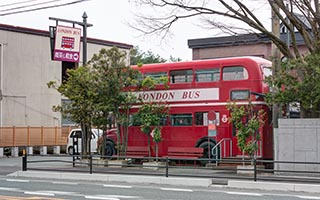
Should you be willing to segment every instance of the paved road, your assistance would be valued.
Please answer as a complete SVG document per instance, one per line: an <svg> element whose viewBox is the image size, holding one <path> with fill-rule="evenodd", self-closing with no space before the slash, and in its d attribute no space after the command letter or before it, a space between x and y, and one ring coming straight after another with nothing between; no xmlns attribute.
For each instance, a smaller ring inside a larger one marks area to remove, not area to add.
<svg viewBox="0 0 320 200"><path fill-rule="evenodd" d="M61 199L76 200L89 199L112 200L126 200L130 199L149 200L157 200L161 199L174 200L208 200L206 199L215 200L246 200L250 199L261 200L272 200L276 199L282 200L312 199L320 200L320 196L316 195L304 193L276 192L272 191L268 192L259 190L249 190L225 188L221 186L199 187L193 187L150 184L137 183L133 184L114 182L72 181L43 179L2 177L0 180L0 200L4 199L9 200L31 199L34 200L56 200Z"/></svg>
<svg viewBox="0 0 320 200"><path fill-rule="evenodd" d="M97 173L89 174L88 166L80 166L72 168L71 157L58 158L64 162L56 162L54 157L30 157L29 161L35 161L27 165L30 167L36 167L44 169L61 169L65 171L66 169L73 170L68 172L58 172L30 170L26 172L16 171L21 170L22 158L0 158L0 176L6 185L0 185L0 195L4 196L9 195L30 198L30 194L37 194L38 190L40 196L44 194L50 197L66 199L77 199L82 198L93 199L112 199L109 195L119 195L124 192L130 191L125 196L144 199L156 199L150 194L146 193L149 189L156 193L158 198L169 199L187 199L190 197L178 193L181 192L188 194L188 190L192 190L190 194L193 198L189 199L212 199L217 196L221 199L243 199L247 199L252 196L263 199L287 199L305 198L314 199L320 199L320 184L297 184L289 182L267 182L239 181L229 180L223 185L219 185L221 190L217 190L216 187L210 187L216 184L213 178L208 177L202 178L187 177L181 178L173 176L166 178L162 172L157 176L118 174L119 169L106 167L100 168L105 173L101 174ZM89 193L83 185L91 181L104 182L97 186L102 192L95 191L93 184L86 187L91 188ZM118 190L111 187L110 191L104 184L112 185L118 182L125 184L125 188L120 187L114 187L122 189L116 194L112 193ZM174 188L178 196L165 196L166 192L171 193L169 189L160 189L158 188ZM60 189L55 182L65 182L61 185L73 186L67 190ZM23 187L18 187L19 178L25 178L27 182L21 181ZM137 194L144 194L141 197L129 190L137 191L141 191ZM41 181L38 179L42 180L46 179L47 181L40 184L40 188L37 187ZM148 189L149 185L154 185L157 183L156 189L153 187ZM44 159L48 161L44 163L36 162ZM33 185L34 187L30 188L23 186L25 185L29 186ZM47 188L41 188L45 185L51 185ZM198 186L202 186L202 189L194 189ZM9 178L16 179L15 181L10 181ZM69 193L76 194L75 198ZM142 187L135 187L141 183ZM77 182L77 187L72 183ZM134 171L128 168L124 170ZM10 182L16 183L11 186ZM77 172L73 171L76 169L80 170ZM138 169L137 173L142 173ZM304 191L310 193L300 193ZM1 197L1 198L5 199L8 197ZM6 176L11 173L10 177ZM39 178L34 180L31 178ZM187 191L183 190L187 187ZM261 190L265 190L264 194ZM116 196L115 199L120 199ZM282 194L280 190L284 191ZM278 196L271 196L276 194Z"/></svg>

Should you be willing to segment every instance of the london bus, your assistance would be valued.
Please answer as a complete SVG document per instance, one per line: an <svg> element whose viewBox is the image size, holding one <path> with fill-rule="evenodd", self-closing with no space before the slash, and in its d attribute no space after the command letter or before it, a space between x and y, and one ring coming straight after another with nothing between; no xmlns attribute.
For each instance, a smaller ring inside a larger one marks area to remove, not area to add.
<svg viewBox="0 0 320 200"><path fill-rule="evenodd" d="M165 76L169 81L169 88L165 90L164 85L158 84L156 89L138 94L141 99L146 102L165 102L169 108L169 114L168 119L164 121L161 131L162 141L158 145L158 150L159 156L167 156L168 147L195 147L204 148L204 157L208 158L216 156L214 152L219 152L220 158L240 156L244 154L239 149L237 145L236 130L228 120L230 116L230 112L226 107L229 101L236 101L238 105L247 105L250 100L256 110L264 109L265 113L271 113L262 95L269 92L269 87L264 81L265 77L271 74L271 62L265 59L257 57L234 57L227 58L170 63L150 64L146 64L141 67L133 66L133 68L139 70L145 77L149 76L155 79ZM271 120L271 114L266 114L266 123L260 128L261 138L259 142L257 156L262 158L269 159L273 158L273 142ZM128 146L148 146L147 141L147 136L140 131L140 126L133 125L129 127L128 142ZM208 117L212 111L215 115L213 131L211 129ZM139 109L135 107L129 111L133 114ZM155 156L155 150L151 148L152 156ZM213 148L218 149L218 151L212 151ZM114 144L114 141L106 144ZM156 146L151 143L151 147Z"/></svg>

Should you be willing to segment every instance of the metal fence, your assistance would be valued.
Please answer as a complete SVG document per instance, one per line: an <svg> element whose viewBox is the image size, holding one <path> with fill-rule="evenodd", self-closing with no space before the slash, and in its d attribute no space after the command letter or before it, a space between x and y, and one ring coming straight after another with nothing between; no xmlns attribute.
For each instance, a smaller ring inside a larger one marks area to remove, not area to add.
<svg viewBox="0 0 320 200"><path fill-rule="evenodd" d="M256 181L259 180L280 181L320 183L320 171L300 170L284 169L278 170L274 168L275 164L296 165L307 165L320 167L320 162L305 162L283 161L278 161L254 159L250 160L228 159L220 159L216 160L212 159L188 159L160 158L158 162L152 162L156 159L154 157L146 158L122 157L112 158L105 157L98 155L89 155L85 156L79 155L64 155L30 156L26 155L22 157L22 171L33 170L37 170L54 171L92 173L119 174L142 175L162 176L169 177L175 176L186 177L191 177L212 178L214 182L222 184L231 179L244 179Z"/></svg>

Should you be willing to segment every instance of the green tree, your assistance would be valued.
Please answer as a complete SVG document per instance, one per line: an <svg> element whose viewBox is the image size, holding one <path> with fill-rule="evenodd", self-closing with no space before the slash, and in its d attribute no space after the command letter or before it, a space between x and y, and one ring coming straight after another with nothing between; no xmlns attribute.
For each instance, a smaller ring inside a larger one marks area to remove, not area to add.
<svg viewBox="0 0 320 200"><path fill-rule="evenodd" d="M137 46L132 49L131 48L130 55L130 64L133 65L151 64L152 63L163 63L167 60L161 57L157 54L155 54L150 50L146 52L142 52Z"/></svg>
<svg viewBox="0 0 320 200"><path fill-rule="evenodd" d="M108 50L102 48L99 53L94 55L88 64L92 66L94 76L93 81L94 83L96 94L95 104L98 109L95 110L99 113L101 113L106 119L110 112L114 115L117 126L117 143L118 155L125 155L127 144L128 133L129 117L129 110L133 104L137 102L137 97L130 92L129 93L128 88L138 85L138 77L140 73L136 70L134 70L126 64L127 56L125 52L121 51L118 48L114 47ZM121 127L123 132L123 138L120 137Z"/></svg>
<svg viewBox="0 0 320 200"><path fill-rule="evenodd" d="M278 103L287 106L290 104L299 104L301 112L300 117L319 117L320 103L320 53L312 53L303 58L291 60L281 63L280 67L275 75L267 78L267 82L274 87L274 92L267 94L267 100L270 104L273 103Z"/></svg>
<svg viewBox="0 0 320 200"><path fill-rule="evenodd" d="M96 98L96 94L93 89L92 79L92 75L91 70L89 66L84 66L76 69L72 69L67 72L69 77L67 81L58 86L57 83L52 81L48 83L48 87L53 87L65 97L69 99L70 103L67 104L63 107L59 106L55 106L52 108L56 111L60 111L64 116L68 116L71 120L81 125L82 133L82 149L81 153L84 155L88 154L90 150L91 131L91 127L92 123L94 106L93 100Z"/></svg>
<svg viewBox="0 0 320 200"><path fill-rule="evenodd" d="M140 124L140 129L142 133L146 134L148 139L148 143L149 157L151 156L151 137L152 137L154 142L156 142L156 155L157 153L157 146L159 141L160 143L161 139L161 125L162 120L166 118L168 114L168 108L166 104L160 104L157 102L151 102L149 103L143 103L139 109L137 113L135 118L138 118L141 125ZM153 138L152 135L151 134L153 130L154 132Z"/></svg>
<svg viewBox="0 0 320 200"><path fill-rule="evenodd" d="M238 144L239 149L243 152L248 154L252 158L255 154L258 148L258 142L260 139L260 135L259 128L264 124L265 120L265 112L262 110L255 110L253 104L250 103L246 106L240 106L235 103L237 102L231 102L227 104L227 108L230 112L229 122L233 124L236 129L237 133L236 133Z"/></svg>

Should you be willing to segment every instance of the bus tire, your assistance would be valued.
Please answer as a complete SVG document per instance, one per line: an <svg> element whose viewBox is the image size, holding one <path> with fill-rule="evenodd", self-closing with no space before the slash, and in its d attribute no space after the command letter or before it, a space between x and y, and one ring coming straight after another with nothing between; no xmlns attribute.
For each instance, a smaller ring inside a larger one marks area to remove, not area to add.
<svg viewBox="0 0 320 200"><path fill-rule="evenodd" d="M104 156L106 156L110 157L114 155L116 151L114 146L113 142L109 141L106 141L105 148Z"/></svg>
<svg viewBox="0 0 320 200"><path fill-rule="evenodd" d="M71 145L68 149L68 154L70 155L74 155L75 153L74 149Z"/></svg>
<svg viewBox="0 0 320 200"><path fill-rule="evenodd" d="M213 156L212 151L213 147L217 144L211 141L207 142L209 141L205 141L203 142L199 145L199 148L203 148L204 149L203 158L209 159L207 158L209 158L209 154L210 152L210 157L211 159L215 159L214 154ZM216 158L219 158L219 153L218 155L217 153L218 157ZM208 146L209 148L209 153L208 150Z"/></svg>

